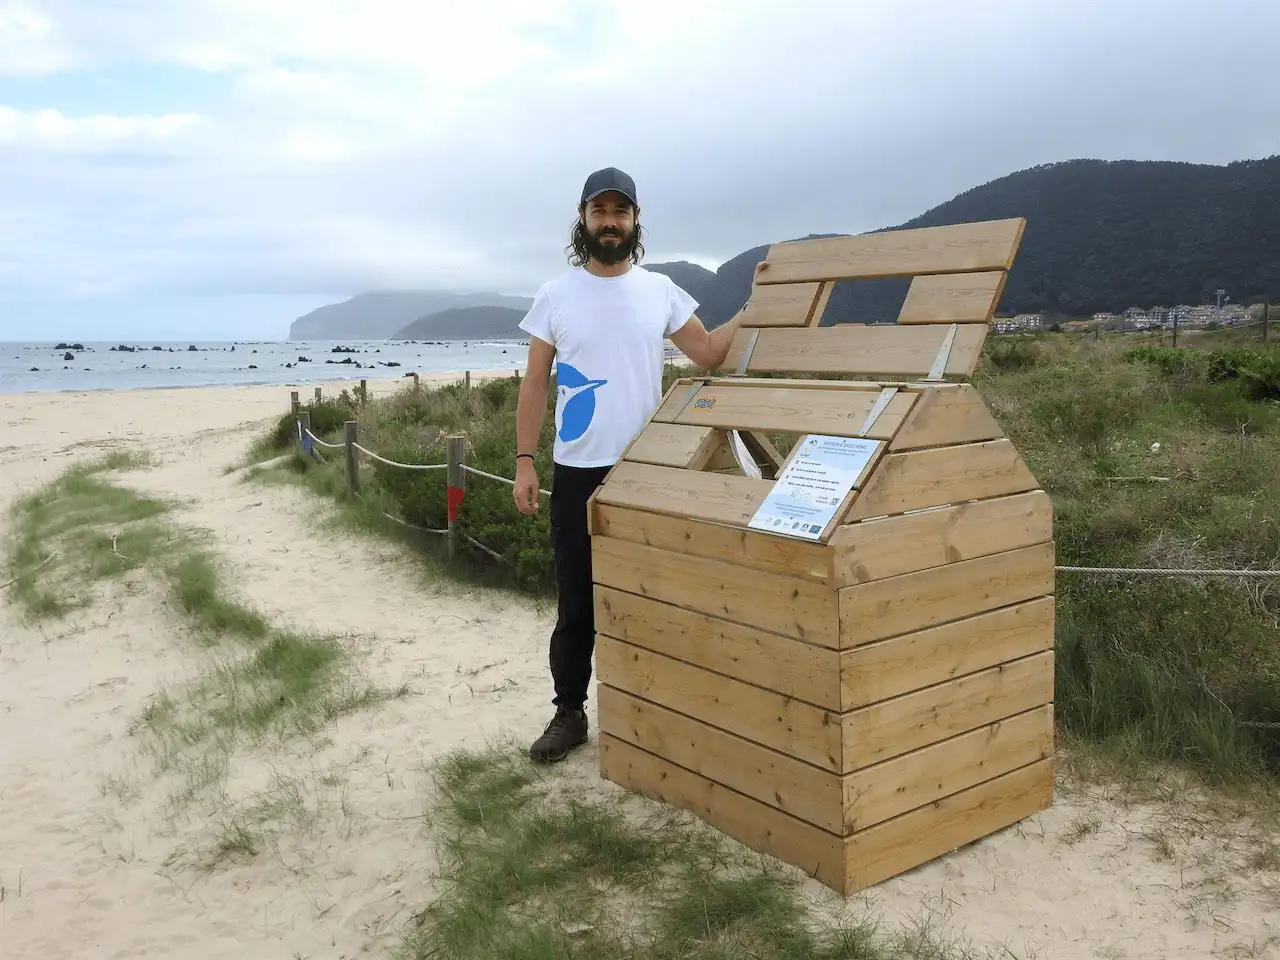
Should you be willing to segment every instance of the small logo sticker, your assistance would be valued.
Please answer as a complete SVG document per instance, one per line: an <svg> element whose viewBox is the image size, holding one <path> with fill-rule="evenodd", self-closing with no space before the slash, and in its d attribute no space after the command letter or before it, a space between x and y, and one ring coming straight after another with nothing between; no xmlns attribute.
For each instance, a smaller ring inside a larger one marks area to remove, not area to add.
<svg viewBox="0 0 1280 960"><path fill-rule="evenodd" d="M713 407L716 401L715 398L698 398L700 399L695 399L693 405L697 408L709 409Z"/></svg>

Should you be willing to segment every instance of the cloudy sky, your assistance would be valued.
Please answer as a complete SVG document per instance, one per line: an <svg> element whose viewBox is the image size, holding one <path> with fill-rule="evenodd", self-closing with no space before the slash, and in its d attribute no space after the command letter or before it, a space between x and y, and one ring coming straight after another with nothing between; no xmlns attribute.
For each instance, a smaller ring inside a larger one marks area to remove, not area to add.
<svg viewBox="0 0 1280 960"><path fill-rule="evenodd" d="M315 306L371 289L483 289L527 295L565 265L563 249L582 178L595 167L618 164L638 180L651 260L690 259L711 267L750 246L811 232L851 232L898 223L976 184L1034 164L1077 157L1164 159L1219 163L1280 153L1279 2L1268 0L792 0L415 0L0 0L0 340L283 337L291 320Z"/></svg>

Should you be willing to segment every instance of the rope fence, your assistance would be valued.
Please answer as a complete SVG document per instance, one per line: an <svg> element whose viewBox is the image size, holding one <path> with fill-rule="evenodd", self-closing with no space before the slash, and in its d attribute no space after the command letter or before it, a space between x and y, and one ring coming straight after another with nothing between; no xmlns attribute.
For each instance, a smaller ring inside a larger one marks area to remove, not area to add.
<svg viewBox="0 0 1280 960"><path fill-rule="evenodd" d="M359 495L358 453L391 467L419 471L445 470L447 474L448 527L441 529L431 529L412 524L384 512L386 518L415 531L449 536L449 556L455 555L457 543L464 541L500 561L505 559L500 554L459 530L457 524L460 506L465 495L463 477L468 473L514 487L515 480L487 472L465 463L465 437L448 436L446 446L447 462L432 464L410 464L389 459L359 444L356 420L344 422L344 443L325 442L310 430L310 412L300 408L298 391L291 393L300 450L326 463L315 450L315 446L345 451L348 490L355 496ZM1059 565L1054 568L1057 573L1144 577L1233 578L1267 578L1280 576L1280 569L1213 569L1094 567ZM550 497L551 491L539 488L541 494ZM1166 478L1142 478L1162 481ZM317 387L317 401L321 393Z"/></svg>

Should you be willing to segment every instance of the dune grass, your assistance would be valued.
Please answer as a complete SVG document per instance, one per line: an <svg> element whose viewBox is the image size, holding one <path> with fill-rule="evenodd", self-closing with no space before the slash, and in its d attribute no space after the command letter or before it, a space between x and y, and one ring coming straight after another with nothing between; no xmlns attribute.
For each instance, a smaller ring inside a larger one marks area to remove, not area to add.
<svg viewBox="0 0 1280 960"><path fill-rule="evenodd" d="M513 749L455 753L438 763L429 820L434 829L442 873L440 897L420 912L398 955L404 960L559 960L566 957L606 957L628 960L954 960L976 955L970 947L944 940L922 926L881 933L868 919L825 915L809 904L794 871L776 868L769 859L748 854L690 816L630 797L580 799L551 775L538 772Z"/></svg>
<svg viewBox="0 0 1280 960"><path fill-rule="evenodd" d="M147 466L147 457L123 452L71 467L44 488L17 502L9 562L16 597L28 618L60 619L95 602L94 587L103 581L136 574L129 588L137 591L154 582L212 664L205 675L187 684L176 694L161 690L146 709L133 730L150 732L162 741L165 766L176 748L213 743L226 750L240 737L256 738L271 730L283 733L307 732L343 714L408 692L405 688L387 689L360 678L339 637L307 635L275 627L266 617L234 596L218 558L193 534L168 521L172 506L111 481L107 473Z"/></svg>

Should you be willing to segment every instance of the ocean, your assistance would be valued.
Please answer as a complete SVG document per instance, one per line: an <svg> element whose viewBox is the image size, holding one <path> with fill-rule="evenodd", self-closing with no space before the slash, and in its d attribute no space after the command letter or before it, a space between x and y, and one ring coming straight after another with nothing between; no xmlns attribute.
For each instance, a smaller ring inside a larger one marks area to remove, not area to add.
<svg viewBox="0 0 1280 960"><path fill-rule="evenodd" d="M185 341L0 343L0 393L58 392L253 385L303 385L335 380L392 379L415 371L421 375L468 370L475 372L523 369L527 354L527 341L435 341L337 340L333 341L195 342Z"/></svg>

